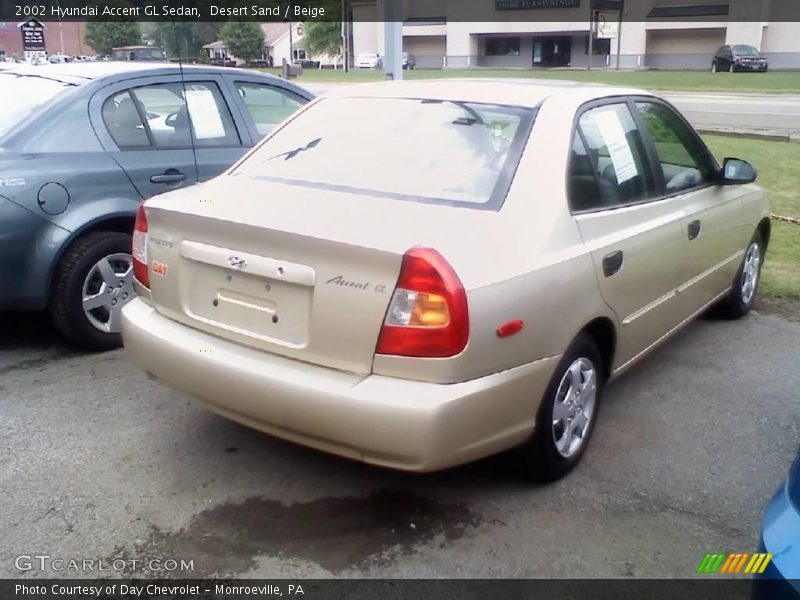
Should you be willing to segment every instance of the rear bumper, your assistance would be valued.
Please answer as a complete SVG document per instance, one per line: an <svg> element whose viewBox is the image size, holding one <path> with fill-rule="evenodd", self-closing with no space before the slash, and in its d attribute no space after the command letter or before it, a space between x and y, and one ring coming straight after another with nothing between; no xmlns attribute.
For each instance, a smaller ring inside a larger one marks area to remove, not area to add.
<svg viewBox="0 0 800 600"><path fill-rule="evenodd" d="M58 252L66 241L69 234L66 230L54 225L42 216L34 213L13 202L0 196L0 310L40 310L46 307L52 270Z"/></svg>
<svg viewBox="0 0 800 600"><path fill-rule="evenodd" d="M122 327L124 345L135 364L170 387L182 391L202 405L226 417L281 438L354 459L391 468L419 472L432 471L491 455L524 442L532 433L539 402L560 357L552 357L464 383L444 385L373 375L365 376L322 367L252 349L212 336L164 317L140 298L124 307Z"/></svg>

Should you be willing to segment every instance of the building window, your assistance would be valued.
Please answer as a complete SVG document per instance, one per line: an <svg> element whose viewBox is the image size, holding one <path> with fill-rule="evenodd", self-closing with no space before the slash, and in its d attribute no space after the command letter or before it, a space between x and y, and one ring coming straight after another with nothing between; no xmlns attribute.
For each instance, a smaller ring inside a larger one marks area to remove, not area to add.
<svg viewBox="0 0 800 600"><path fill-rule="evenodd" d="M486 38L486 56L520 56L520 37L499 37L497 38Z"/></svg>
<svg viewBox="0 0 800 600"><path fill-rule="evenodd" d="M593 42L592 51L592 55L609 55L611 48L611 38L595 38ZM589 38L587 34L586 39L585 55L589 55Z"/></svg>
<svg viewBox="0 0 800 600"><path fill-rule="evenodd" d="M294 60L306 60L307 58L307 54L305 50L306 49L298 48L294 48L293 52L294 58Z"/></svg>

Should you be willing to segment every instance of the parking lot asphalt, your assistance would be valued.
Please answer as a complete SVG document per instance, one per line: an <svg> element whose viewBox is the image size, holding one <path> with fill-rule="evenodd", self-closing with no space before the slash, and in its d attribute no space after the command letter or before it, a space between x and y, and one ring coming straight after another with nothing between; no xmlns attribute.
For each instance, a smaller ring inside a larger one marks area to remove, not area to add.
<svg viewBox="0 0 800 600"><path fill-rule="evenodd" d="M785 475L800 439L800 324L757 313L739 322L702 319L693 323L608 388L597 429L582 465L566 479L544 487L514 477L508 457L495 458L441 473L417 476L377 469L276 440L206 412L129 366L124 350L88 355L65 346L40 315L0 314L0 507L0 577L86 576L111 574L284 577L691 577L706 551L755 551L764 507ZM16 556L36 553L69 560L192 560L193 572L135 570L130 566L112 573L33 571L20 573L13 562Z"/></svg>

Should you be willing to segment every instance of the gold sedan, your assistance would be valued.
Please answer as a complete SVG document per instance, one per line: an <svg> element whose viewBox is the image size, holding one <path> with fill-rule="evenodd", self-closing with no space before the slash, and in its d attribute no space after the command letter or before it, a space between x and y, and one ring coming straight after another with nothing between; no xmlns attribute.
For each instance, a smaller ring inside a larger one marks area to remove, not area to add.
<svg viewBox="0 0 800 600"><path fill-rule="evenodd" d="M684 118L662 99L643 91L568 84L467 81L438 81L352 86L315 101L294 115L230 170L208 183L160 195L140 207L132 250L139 297L123 309L123 339L132 360L146 372L220 414L273 435L368 463L417 472L436 470L520 446L520 464L532 475L550 480L564 475L580 461L595 425L605 384L714 303L730 316L741 317L751 310L770 233L767 204L752 167L744 160L726 159L722 168Z"/></svg>

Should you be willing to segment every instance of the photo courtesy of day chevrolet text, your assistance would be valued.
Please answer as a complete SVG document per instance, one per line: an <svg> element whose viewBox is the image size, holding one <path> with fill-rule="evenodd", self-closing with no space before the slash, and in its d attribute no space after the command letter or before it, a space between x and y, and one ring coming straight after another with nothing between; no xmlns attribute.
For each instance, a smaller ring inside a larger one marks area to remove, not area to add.
<svg viewBox="0 0 800 600"><path fill-rule="evenodd" d="M252 585L223 583L167 583L163 584L149 583L98 583L92 585L59 583L51 583L47 585L35 584L16 584L14 590L18 598L29 597L40 597L57 598L61 597L78 598L150 598L157 596L166 596L170 598L193 598L203 593L223 597L229 596L260 598L305 596L303 585L296 583L278 585L267 583L261 583Z"/></svg>

